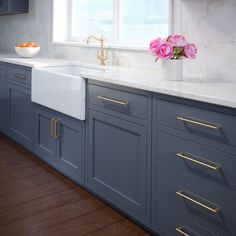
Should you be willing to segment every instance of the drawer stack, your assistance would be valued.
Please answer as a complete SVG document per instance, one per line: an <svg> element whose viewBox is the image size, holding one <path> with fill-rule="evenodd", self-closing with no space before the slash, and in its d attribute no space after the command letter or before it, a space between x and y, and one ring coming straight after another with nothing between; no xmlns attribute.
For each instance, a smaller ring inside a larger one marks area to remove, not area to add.
<svg viewBox="0 0 236 236"><path fill-rule="evenodd" d="M204 235L202 236L214 235L229 236L236 235L236 124L236 119L235 112L228 109L223 108L219 111L218 107L196 102L186 104L184 100L178 99L179 103L174 102L164 97L154 97L153 122L154 127L153 132L152 187L152 229L161 235Z"/></svg>

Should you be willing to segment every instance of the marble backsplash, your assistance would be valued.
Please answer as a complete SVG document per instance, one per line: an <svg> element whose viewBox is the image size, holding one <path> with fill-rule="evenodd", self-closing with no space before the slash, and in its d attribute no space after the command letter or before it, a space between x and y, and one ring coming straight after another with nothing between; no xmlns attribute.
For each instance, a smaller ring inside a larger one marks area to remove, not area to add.
<svg viewBox="0 0 236 236"><path fill-rule="evenodd" d="M234 25L236 21L236 0L182 0L182 32L188 39L196 44L198 48L198 55L197 59L193 61L187 60L184 63L184 76L204 79L231 81L236 81L234 77L236 68L236 34ZM91 63L97 63L96 56L96 48L89 48L66 46L56 46L51 44L51 19L50 10L51 5L50 0L30 0L30 13L26 14L5 16L0 16L0 52L5 53L14 53L14 46L19 42L32 40L38 42L42 48L40 54L43 57L53 57L66 58L85 61ZM160 68L160 63L154 63L154 58L144 51L139 51L115 50L109 50L109 58L114 65L129 66L135 66L149 68Z"/></svg>

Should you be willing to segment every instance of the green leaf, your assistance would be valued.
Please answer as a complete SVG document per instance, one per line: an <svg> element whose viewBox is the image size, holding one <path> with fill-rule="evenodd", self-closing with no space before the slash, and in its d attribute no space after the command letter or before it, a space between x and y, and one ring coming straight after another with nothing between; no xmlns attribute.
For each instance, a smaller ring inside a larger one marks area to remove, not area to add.
<svg viewBox="0 0 236 236"><path fill-rule="evenodd" d="M174 53L178 55L183 52L183 48L181 47L177 47L173 50L176 52Z"/></svg>

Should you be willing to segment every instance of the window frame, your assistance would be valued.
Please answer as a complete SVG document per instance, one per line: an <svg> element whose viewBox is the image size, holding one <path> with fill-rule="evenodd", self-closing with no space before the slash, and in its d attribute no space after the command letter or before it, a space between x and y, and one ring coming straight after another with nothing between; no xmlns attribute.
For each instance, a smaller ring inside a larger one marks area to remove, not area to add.
<svg viewBox="0 0 236 236"><path fill-rule="evenodd" d="M52 45L67 46L75 46L92 48L96 48L100 47L99 43L93 42L87 45L85 39L72 37L72 17L68 17L72 15L72 0L67 0L68 3L66 16L67 28L67 35L66 39L59 40L54 37L54 33L53 29L51 35L52 41ZM182 29L181 28L182 19L181 14L181 6L182 0L169 0L169 34L175 33L181 34ZM149 45L143 44L132 44L132 42L125 42L114 40L116 41L109 41L105 42L105 48L131 50L146 51ZM118 39L119 35L118 35L120 25L119 20L120 22L119 15L119 10L115 10L114 8L119 8L119 0L113 0L113 13L116 12L113 17L114 23L114 28L119 29L117 30L113 30L115 34L115 38ZM52 30L54 27L54 1L58 0L52 0L52 20L51 18L52 26Z"/></svg>

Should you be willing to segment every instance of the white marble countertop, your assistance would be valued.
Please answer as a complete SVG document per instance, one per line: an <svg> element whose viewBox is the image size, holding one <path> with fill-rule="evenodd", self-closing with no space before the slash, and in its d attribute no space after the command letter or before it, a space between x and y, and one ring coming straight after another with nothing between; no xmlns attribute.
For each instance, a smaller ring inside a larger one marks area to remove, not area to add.
<svg viewBox="0 0 236 236"><path fill-rule="evenodd" d="M3 62L10 63L22 66L30 67L34 68L39 67L58 66L63 65L69 65L73 63L73 61L71 60L62 59L48 58L42 58L38 57L32 58L23 58L19 57L16 55L4 55L0 54L0 61Z"/></svg>
<svg viewBox="0 0 236 236"><path fill-rule="evenodd" d="M161 71L144 69L131 67L127 68L111 67L103 71L95 70L90 72L82 73L81 76L85 78L134 88L169 95L190 99L233 108L236 108L236 82L231 82L215 80L210 80L206 78L186 78L182 81L168 81L164 80ZM2 55L0 53L0 61L34 68L41 67L56 66L77 65L94 68L97 68L98 66L79 62L77 61L60 59L40 58L23 59L16 56Z"/></svg>
<svg viewBox="0 0 236 236"><path fill-rule="evenodd" d="M162 72L139 69L129 68L116 68L116 69L105 71L93 71L80 74L82 77L99 81L111 83L144 90L169 95L190 99L233 108L236 108L236 82L214 81L201 78L186 78L182 81L167 81L163 79Z"/></svg>

